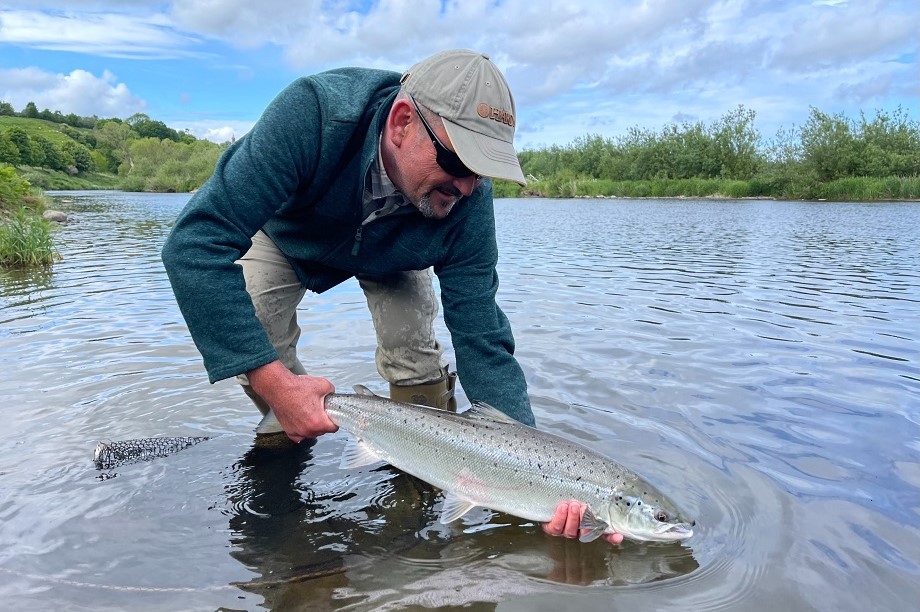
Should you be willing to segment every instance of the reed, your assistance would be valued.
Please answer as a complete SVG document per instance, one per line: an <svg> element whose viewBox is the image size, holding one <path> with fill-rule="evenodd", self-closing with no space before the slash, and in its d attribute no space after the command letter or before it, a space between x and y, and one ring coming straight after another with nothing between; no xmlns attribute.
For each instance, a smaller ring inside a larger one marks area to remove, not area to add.
<svg viewBox="0 0 920 612"><path fill-rule="evenodd" d="M920 177L889 177L885 178L867 177L847 177L821 184L817 189L818 198L827 200L844 201L899 200L916 199L920 198Z"/></svg>
<svg viewBox="0 0 920 612"><path fill-rule="evenodd" d="M524 188L504 181L496 181L494 189L495 197L515 198L531 196L557 198L602 198L609 197L632 198L726 198L730 199L755 198L850 201L907 200L920 199L920 177L848 177L826 182L765 175L754 177L748 180L708 179L702 178L631 180L614 180L568 176L541 180L532 178Z"/></svg>
<svg viewBox="0 0 920 612"><path fill-rule="evenodd" d="M52 245L51 224L47 221L31 212L22 206L4 220L0 221L0 266L14 268L45 266L52 264L56 255Z"/></svg>

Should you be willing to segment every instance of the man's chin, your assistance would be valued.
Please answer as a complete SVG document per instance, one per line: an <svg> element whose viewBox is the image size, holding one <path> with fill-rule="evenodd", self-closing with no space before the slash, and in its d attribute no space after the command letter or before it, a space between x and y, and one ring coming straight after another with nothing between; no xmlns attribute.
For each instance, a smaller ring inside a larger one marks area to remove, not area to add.
<svg viewBox="0 0 920 612"><path fill-rule="evenodd" d="M443 219L447 217L457 202L457 199L450 200L443 204L435 204L432 200L430 195L423 196L416 206L425 218L432 219Z"/></svg>

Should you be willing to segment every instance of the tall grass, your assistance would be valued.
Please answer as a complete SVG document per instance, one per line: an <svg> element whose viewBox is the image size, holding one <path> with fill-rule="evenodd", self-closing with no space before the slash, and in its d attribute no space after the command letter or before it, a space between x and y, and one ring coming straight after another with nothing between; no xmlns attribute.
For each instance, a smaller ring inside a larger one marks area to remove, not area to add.
<svg viewBox="0 0 920 612"><path fill-rule="evenodd" d="M51 223L28 211L25 207L21 207L8 218L0 222L0 266L7 267L22 267L45 266L52 264L55 257L55 252L52 245Z"/></svg>
<svg viewBox="0 0 920 612"><path fill-rule="evenodd" d="M519 197L526 196L571 198L578 197L665 198L673 197L722 198L738 199L745 198L761 198L848 201L904 200L920 199L920 177L848 177L826 182L795 180L779 177L755 177L748 180L738 180L691 178L687 179L614 180L567 176L548 180L531 180L525 188L505 181L495 181L495 197Z"/></svg>

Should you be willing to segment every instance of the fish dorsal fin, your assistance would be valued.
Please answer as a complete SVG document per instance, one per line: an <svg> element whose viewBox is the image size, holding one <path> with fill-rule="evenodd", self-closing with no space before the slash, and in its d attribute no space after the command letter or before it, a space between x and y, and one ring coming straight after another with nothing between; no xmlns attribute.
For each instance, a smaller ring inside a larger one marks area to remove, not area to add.
<svg viewBox="0 0 920 612"><path fill-rule="evenodd" d="M466 418L499 422L506 423L517 423L519 422L485 402L475 401L470 409L463 413Z"/></svg>
<svg viewBox="0 0 920 612"><path fill-rule="evenodd" d="M477 505L461 497L454 493L447 493L439 520L440 524L447 524L460 518Z"/></svg>
<svg viewBox="0 0 920 612"><path fill-rule="evenodd" d="M608 528L608 524L597 518L593 513L590 508L586 508L582 517L582 520L579 526L579 530L586 530L588 531L578 538L582 542L591 542L602 536Z"/></svg>
<svg viewBox="0 0 920 612"><path fill-rule="evenodd" d="M361 440L356 440L350 438L346 444L340 463L340 469L353 469L376 463L383 461L377 453Z"/></svg>
<svg viewBox="0 0 920 612"><path fill-rule="evenodd" d="M357 384L353 386L354 391L359 395L369 396L374 397L379 397L364 385Z"/></svg>

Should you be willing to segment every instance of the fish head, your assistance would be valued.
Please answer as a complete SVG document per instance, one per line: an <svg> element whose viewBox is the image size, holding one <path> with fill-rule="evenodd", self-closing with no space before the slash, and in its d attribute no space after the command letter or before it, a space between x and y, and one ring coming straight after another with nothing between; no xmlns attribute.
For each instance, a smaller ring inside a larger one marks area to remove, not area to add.
<svg viewBox="0 0 920 612"><path fill-rule="evenodd" d="M680 512L672 502L650 485L641 482L625 490L614 490L609 500L609 525L626 537L634 540L667 542L684 540L692 536L695 523Z"/></svg>

